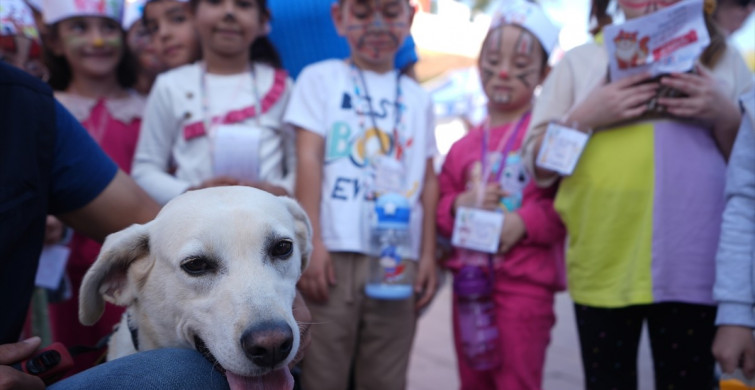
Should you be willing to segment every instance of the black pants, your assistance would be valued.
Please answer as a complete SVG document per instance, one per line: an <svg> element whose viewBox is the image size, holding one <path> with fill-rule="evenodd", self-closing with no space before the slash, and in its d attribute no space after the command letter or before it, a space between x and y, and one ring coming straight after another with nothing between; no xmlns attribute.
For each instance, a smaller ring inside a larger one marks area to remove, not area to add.
<svg viewBox="0 0 755 390"><path fill-rule="evenodd" d="M585 388L589 390L637 390L637 356L643 322L647 320L655 374L656 390L712 389L714 384L714 359L710 350L715 331L714 322L716 311L714 306L679 303L659 303L612 309L599 308L575 304L575 309L585 377Z"/></svg>

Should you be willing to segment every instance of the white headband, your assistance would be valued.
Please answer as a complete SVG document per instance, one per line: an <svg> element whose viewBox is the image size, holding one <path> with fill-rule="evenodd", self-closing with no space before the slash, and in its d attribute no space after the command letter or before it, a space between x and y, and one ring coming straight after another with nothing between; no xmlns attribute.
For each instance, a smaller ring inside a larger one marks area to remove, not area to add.
<svg viewBox="0 0 755 390"><path fill-rule="evenodd" d="M502 0L500 6L496 9L490 29L494 29L506 24L518 25L532 33L538 40L549 56L558 43L559 28L554 25L546 15L539 5L528 1L520 0Z"/></svg>
<svg viewBox="0 0 755 390"><path fill-rule="evenodd" d="M110 18L117 21L121 21L123 6L123 0L42 0L42 10L44 22L48 24L52 24L68 18L80 16L98 16Z"/></svg>

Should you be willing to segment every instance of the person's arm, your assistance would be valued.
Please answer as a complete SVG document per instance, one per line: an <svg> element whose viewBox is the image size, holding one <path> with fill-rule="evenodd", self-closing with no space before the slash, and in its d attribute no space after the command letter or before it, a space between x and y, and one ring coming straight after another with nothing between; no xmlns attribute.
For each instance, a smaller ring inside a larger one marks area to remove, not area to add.
<svg viewBox="0 0 755 390"><path fill-rule="evenodd" d="M126 174L119 170L113 179L98 196L81 208L58 215L60 219L75 230L99 241L103 241L108 234L121 230L135 223L145 223L153 219L160 210L160 206Z"/></svg>
<svg viewBox="0 0 755 390"><path fill-rule="evenodd" d="M560 218L553 205L555 195L557 191L557 184L548 188L539 188L533 185L529 185L524 189L523 198L523 203L520 209L516 212L521 218L524 224L526 231L525 242L537 245L550 245L563 240L566 234L565 228Z"/></svg>
<svg viewBox="0 0 755 390"><path fill-rule="evenodd" d="M755 129L754 116L752 112L745 115L729 161L726 186L727 204L724 212L718 251L716 258L716 278L714 286L714 298L718 303L716 323L719 327L713 345L714 355L726 373L732 372L741 362L746 374L750 376L755 375L755 340L752 335L755 328L755 315L753 311L755 304L755 244L752 239L755 235ZM755 105L755 92L751 92L745 104Z"/></svg>
<svg viewBox="0 0 755 390"><path fill-rule="evenodd" d="M323 302L328 300L328 288L336 282L329 253L322 241L320 233L320 213L321 191L323 176L322 172L324 159L324 138L318 134L299 128L297 132L297 143L298 164L295 189L296 198L309 216L313 229L313 250L309 265L302 275L298 283L299 289L306 298L316 301Z"/></svg>
<svg viewBox="0 0 755 390"><path fill-rule="evenodd" d="M439 189L438 180L434 170L433 159L429 157L426 162L424 184L423 182L421 198L423 213L420 257L418 261L418 273L414 288L416 293L419 297L416 303L416 309L419 310L425 307L431 300L434 295L436 288L436 219L435 210L437 210Z"/></svg>
<svg viewBox="0 0 755 390"><path fill-rule="evenodd" d="M167 82L169 80L159 76L148 98L136 150L133 161L131 174L135 181L153 198L161 204L165 204L171 199L189 189L192 184L178 179L169 173L172 150L176 138L180 132L180 124L174 117L171 95L171 89Z"/></svg>

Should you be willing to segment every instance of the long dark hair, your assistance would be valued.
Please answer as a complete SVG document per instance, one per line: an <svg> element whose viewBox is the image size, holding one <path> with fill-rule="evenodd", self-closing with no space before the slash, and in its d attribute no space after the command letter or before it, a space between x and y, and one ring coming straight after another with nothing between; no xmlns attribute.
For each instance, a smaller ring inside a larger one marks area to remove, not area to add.
<svg viewBox="0 0 755 390"><path fill-rule="evenodd" d="M706 12L704 14L705 23L710 37L710 42L703 52L700 57L700 62L708 68L713 68L717 63L725 50L727 45L725 36L715 23L710 13ZM592 0L590 12L590 23L595 23L595 26L589 31L594 35L599 34L604 26L611 24L613 20L612 16L608 13L608 8L613 0Z"/></svg>
<svg viewBox="0 0 755 390"><path fill-rule="evenodd" d="M72 80L73 76L70 66L66 58L55 54L50 47L50 40L59 40L59 23L55 23L47 28L47 35L44 39L43 52L43 59L45 64L49 71L49 75L48 84L55 90L61 91L67 89ZM126 33L121 29L122 49L123 51L121 59L116 68L117 83L123 88L131 88L136 82L137 77L136 72L136 60L131 52L127 47Z"/></svg>
<svg viewBox="0 0 755 390"><path fill-rule="evenodd" d="M267 36L260 36L251 44L250 51L250 61L265 63L277 69L281 69L283 68L279 53ZM269 21L273 20L267 5L267 0L254 0L260 9L261 15ZM190 2L192 10L196 13L196 8L201 0L191 0Z"/></svg>

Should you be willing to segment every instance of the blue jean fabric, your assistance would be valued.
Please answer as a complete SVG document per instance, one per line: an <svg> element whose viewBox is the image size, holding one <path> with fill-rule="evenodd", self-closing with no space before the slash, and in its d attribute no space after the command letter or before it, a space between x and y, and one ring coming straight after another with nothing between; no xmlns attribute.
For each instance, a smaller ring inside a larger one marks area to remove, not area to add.
<svg viewBox="0 0 755 390"><path fill-rule="evenodd" d="M212 364L196 351L187 349L158 349L138 353L117 359L94 367L52 385L47 389L54 390L85 389L114 390L135 389L139 390L202 389L230 389L225 377L213 368Z"/></svg>

